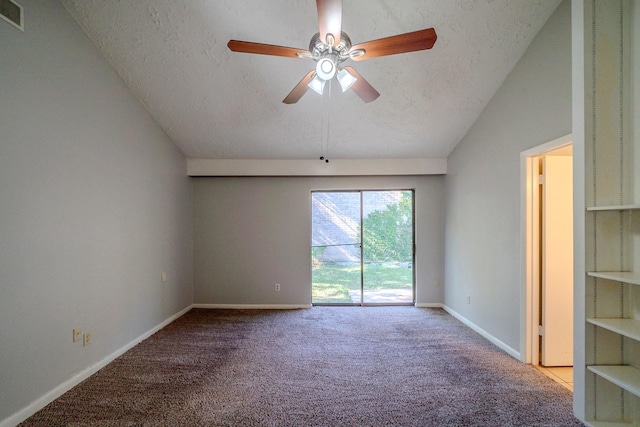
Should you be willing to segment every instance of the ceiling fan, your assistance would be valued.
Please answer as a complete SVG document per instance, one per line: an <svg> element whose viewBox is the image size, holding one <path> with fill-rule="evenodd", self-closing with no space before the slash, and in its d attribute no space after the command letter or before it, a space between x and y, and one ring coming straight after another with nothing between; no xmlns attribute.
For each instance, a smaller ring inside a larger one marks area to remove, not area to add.
<svg viewBox="0 0 640 427"><path fill-rule="evenodd" d="M428 49L432 48L437 38L435 30L430 28L352 45L350 38L341 28L342 14L342 0L316 0L319 26L319 32L311 38L308 50L244 41L230 40L227 45L231 51L315 60L316 64L315 69L306 74L282 102L289 104L296 103L310 88L321 95L327 82L335 76L344 92L350 88L365 102L370 102L378 98L380 94L352 67L341 64L348 59L359 61L377 57Z"/></svg>

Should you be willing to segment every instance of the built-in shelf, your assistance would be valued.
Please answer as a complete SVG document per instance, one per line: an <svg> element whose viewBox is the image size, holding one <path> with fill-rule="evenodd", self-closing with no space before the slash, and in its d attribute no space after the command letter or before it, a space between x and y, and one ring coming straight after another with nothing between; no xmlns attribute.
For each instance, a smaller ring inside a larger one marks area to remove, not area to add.
<svg viewBox="0 0 640 427"><path fill-rule="evenodd" d="M584 334L576 335L577 352L581 356L574 367L576 378L575 409L589 427L640 426L640 350L640 288L640 262L639 255L640 194L638 190L640 183L640 139L633 126L640 117L640 92L629 91L640 72L640 63L628 59L640 46L640 21L636 18L640 0L608 2L593 0L576 0L574 34L580 36L573 49L580 72L577 81L581 89L575 99L588 114L574 115L574 131L578 138L577 146L585 150L573 159L578 161L579 172L584 172L584 180L577 181L586 209L581 208L584 222L584 240L578 239L578 267L585 266L587 273L578 274L576 300L585 303L575 311L580 321L574 326Z"/></svg>
<svg viewBox="0 0 640 427"><path fill-rule="evenodd" d="M604 272L588 272L587 274L592 277L600 278L610 280L638 285L640 285L640 272L629 272L609 271Z"/></svg>
<svg viewBox="0 0 640 427"><path fill-rule="evenodd" d="M640 341L640 320L628 319L619 319L603 318L599 319L589 318L587 322L622 335Z"/></svg>
<svg viewBox="0 0 640 427"><path fill-rule="evenodd" d="M629 392L640 398L640 370L628 365L596 365L587 367L590 371Z"/></svg>
<svg viewBox="0 0 640 427"><path fill-rule="evenodd" d="M613 211L636 210L640 210L640 204L632 204L628 205L621 205L603 206L599 206L587 207L587 211Z"/></svg>
<svg viewBox="0 0 640 427"><path fill-rule="evenodd" d="M587 421L588 425L592 427L624 427L633 426L635 425L631 422L620 422L600 421Z"/></svg>

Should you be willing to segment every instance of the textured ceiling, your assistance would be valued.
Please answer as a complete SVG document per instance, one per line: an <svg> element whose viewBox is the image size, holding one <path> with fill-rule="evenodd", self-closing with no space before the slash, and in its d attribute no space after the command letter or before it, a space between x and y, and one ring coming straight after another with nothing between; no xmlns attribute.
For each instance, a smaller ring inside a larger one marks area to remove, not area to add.
<svg viewBox="0 0 640 427"><path fill-rule="evenodd" d="M344 0L342 26L354 44L434 26L439 37L433 49L355 62L347 60L381 95L375 102L365 103L352 92L342 93L335 83L330 97L323 98L310 90L297 104L285 105L281 101L315 64L312 60L234 53L225 46L230 38L306 49L312 36L318 31L315 1L309 0L131 0L115 1L93 0L61 0L64 5L128 85L187 157L227 159L306 159L325 154L333 158L415 158L446 157L461 140L561 0Z"/></svg>

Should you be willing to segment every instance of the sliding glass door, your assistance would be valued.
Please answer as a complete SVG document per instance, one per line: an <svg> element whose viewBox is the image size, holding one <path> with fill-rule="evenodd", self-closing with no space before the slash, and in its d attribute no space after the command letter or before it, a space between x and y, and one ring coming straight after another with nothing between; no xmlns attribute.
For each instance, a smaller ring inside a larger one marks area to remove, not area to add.
<svg viewBox="0 0 640 427"><path fill-rule="evenodd" d="M352 191L312 192L312 304L413 304L414 298L413 249L414 245L413 216L413 191Z"/></svg>
<svg viewBox="0 0 640 427"><path fill-rule="evenodd" d="M363 212L362 223L363 273L363 303L410 303L414 301L413 292L413 191L368 191L362 193L362 208Z"/></svg>

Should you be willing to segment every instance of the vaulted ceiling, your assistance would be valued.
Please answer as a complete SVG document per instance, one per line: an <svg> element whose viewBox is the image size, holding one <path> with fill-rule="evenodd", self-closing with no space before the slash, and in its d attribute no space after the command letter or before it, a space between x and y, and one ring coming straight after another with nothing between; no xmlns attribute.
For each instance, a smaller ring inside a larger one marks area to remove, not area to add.
<svg viewBox="0 0 640 427"><path fill-rule="evenodd" d="M367 104L351 91L343 93L335 83L329 96L322 97L309 90L297 104L287 105L281 101L315 64L312 60L230 52L226 44L230 38L307 49L312 36L318 31L316 4L313 0L135 0L118 1L90 0L62 0L62 3L186 157L220 159L311 159L325 153L334 158L445 158L462 139L561 0L344 0L342 26L354 44L433 26L439 37L433 49L350 63L382 96Z"/></svg>

